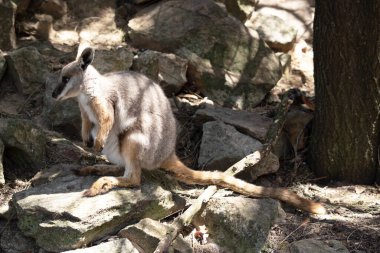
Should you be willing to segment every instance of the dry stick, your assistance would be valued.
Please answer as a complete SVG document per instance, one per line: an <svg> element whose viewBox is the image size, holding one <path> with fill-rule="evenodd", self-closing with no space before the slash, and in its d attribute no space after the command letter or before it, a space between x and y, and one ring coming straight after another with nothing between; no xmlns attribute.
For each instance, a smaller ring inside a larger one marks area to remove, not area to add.
<svg viewBox="0 0 380 253"><path fill-rule="evenodd" d="M247 168L251 168L259 162L268 156L273 146L277 141L284 123L286 114L292 101L288 98L287 94L285 94L280 104L273 123L269 129L266 138L266 143L261 151L257 151L245 157L227 169L224 173L229 176L233 176L241 172ZM191 222L193 218L217 191L219 189L213 185L208 187L185 212L175 219L165 237L159 243L154 253L163 253L172 243L185 226L188 226Z"/></svg>

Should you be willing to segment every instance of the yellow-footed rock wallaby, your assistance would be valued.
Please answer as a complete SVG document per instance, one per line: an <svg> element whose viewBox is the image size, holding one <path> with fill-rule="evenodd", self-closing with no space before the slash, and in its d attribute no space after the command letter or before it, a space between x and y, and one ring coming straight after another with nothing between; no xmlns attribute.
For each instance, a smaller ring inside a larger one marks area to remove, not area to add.
<svg viewBox="0 0 380 253"><path fill-rule="evenodd" d="M77 97L81 111L82 125L81 135L86 146L93 146L96 151L102 152L113 165L97 165L84 167L79 170L80 175L95 174L102 176L83 195L88 196L93 196L104 193L115 187L134 187L140 185L141 177L141 169L152 170L158 168L162 168L174 175L177 179L189 184L210 185L218 185L248 196L264 198L265 197L277 199L290 204L299 209L313 213L325 213L325 209L321 204L305 199L290 191L280 188L273 188L257 186L231 176L227 176L217 171L196 171L189 168L178 159L175 152L176 134L176 122L169 103L160 86L153 81L141 74L134 72L118 72L101 75L91 64L94 57L94 49L87 47L76 60L63 67L59 78L59 82L52 95L58 100L63 100L73 97ZM116 174L124 169L124 175L120 177L104 175Z"/></svg>

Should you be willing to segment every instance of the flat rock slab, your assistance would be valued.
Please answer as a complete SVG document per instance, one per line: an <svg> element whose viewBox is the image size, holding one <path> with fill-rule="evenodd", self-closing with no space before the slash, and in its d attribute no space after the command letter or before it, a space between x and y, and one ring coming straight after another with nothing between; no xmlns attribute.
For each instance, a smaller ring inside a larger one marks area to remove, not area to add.
<svg viewBox="0 0 380 253"><path fill-rule="evenodd" d="M123 229L119 232L119 236L126 237L136 245L144 252L154 252L154 251L161 240L169 233L172 228L170 226L148 218L142 220L138 223L127 227ZM184 240L180 234L173 242L172 246L176 252L187 253L194 252L189 244L189 243Z"/></svg>
<svg viewBox="0 0 380 253"><path fill-rule="evenodd" d="M111 241L94 246L86 248L74 250L66 251L62 252L64 253L139 253L139 252L132 244L128 239L125 238Z"/></svg>
<svg viewBox="0 0 380 253"><path fill-rule="evenodd" d="M237 110L233 110L228 108L218 107L210 107L208 108L200 109L196 111L194 118L197 123L202 124L209 121L221 121L227 124L234 126L238 130L243 133L264 142L268 130L273 121L272 119L261 115L257 113L245 111Z"/></svg>
<svg viewBox="0 0 380 253"><path fill-rule="evenodd" d="M122 228L139 220L146 217L154 219L160 219L184 207L185 201L181 198L164 189L157 183L150 180L142 184L141 188L129 189L115 189L106 194L89 198L83 197L83 191L89 187L98 177L93 176L83 177L76 176L71 170L77 167L66 165L58 165L51 169L46 177L40 176L37 186L18 193L13 196L13 201L19 221L18 226L25 235L35 238L38 245L47 251L58 252L82 247L108 234L115 233Z"/></svg>

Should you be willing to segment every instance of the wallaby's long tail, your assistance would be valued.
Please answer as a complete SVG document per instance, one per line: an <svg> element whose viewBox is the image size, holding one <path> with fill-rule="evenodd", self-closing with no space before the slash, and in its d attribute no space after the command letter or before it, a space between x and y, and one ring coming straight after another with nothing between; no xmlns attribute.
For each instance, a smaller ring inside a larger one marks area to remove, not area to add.
<svg viewBox="0 0 380 253"><path fill-rule="evenodd" d="M232 176L228 176L218 171L196 171L189 168L185 165L174 155L162 163L161 167L172 174L177 179L187 184L214 185L221 186L242 194L248 196L263 198L271 198L279 200L289 204L301 210L317 214L323 214L327 212L321 204L301 197L293 192L283 188L279 188L263 187L248 183Z"/></svg>

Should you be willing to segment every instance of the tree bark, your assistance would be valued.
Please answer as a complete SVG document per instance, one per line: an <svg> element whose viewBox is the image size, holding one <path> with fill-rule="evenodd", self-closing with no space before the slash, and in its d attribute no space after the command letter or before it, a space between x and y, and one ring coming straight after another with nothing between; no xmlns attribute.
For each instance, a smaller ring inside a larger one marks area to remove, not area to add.
<svg viewBox="0 0 380 253"><path fill-rule="evenodd" d="M316 0L316 5L314 25L314 52L316 109L310 151L310 165L318 175L334 179L357 183L372 184L379 175L379 150L380 82L380 0L357 0L353 1L339 0L330 1Z"/></svg>

